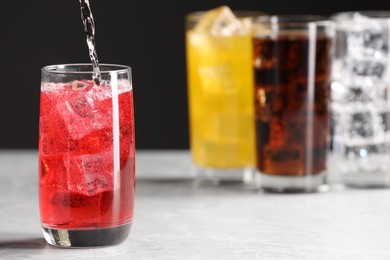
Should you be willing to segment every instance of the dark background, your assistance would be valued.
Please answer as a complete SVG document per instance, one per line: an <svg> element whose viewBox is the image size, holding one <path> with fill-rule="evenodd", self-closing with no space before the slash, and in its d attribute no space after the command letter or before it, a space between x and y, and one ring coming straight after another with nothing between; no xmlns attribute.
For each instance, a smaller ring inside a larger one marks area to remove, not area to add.
<svg viewBox="0 0 390 260"><path fill-rule="evenodd" d="M96 24L97 51L101 63L113 63L130 65L133 69L133 77L135 101L136 131L137 148L146 149L188 149L188 128L184 28L184 18L186 14L193 11L210 9L225 4L234 9L263 11L272 14L312 14L329 15L336 12L354 10L383 10L390 9L390 1L382 0L359 1L321 0L236 0L227 1L207 0L167 0L163 1L129 0L90 0ZM88 62L88 54L81 20L78 0L22 0L18 1L3 1L0 12L0 148L37 148L39 102L40 68L45 65L65 63Z"/></svg>

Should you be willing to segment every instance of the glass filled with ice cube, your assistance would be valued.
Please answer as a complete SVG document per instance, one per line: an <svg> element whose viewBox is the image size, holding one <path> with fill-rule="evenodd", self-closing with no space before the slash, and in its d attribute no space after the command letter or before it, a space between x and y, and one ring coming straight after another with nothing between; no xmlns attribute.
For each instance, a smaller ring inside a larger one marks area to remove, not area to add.
<svg viewBox="0 0 390 260"><path fill-rule="evenodd" d="M39 190L41 223L45 239L50 244L63 247L88 247L114 245L120 243L126 239L130 232L133 216L135 177L135 152L133 98L130 67L125 66L104 64L100 65L101 75L99 82L93 80L93 68L91 64L68 64L49 66L42 68L40 106L39 144Z"/></svg>
<svg viewBox="0 0 390 260"><path fill-rule="evenodd" d="M332 89L332 108L333 118L332 153L334 161L334 170L335 181L351 186L364 187L390 187L390 101L389 97L390 75L390 54L389 50L390 34L390 11L365 11L363 12L347 12L335 14L332 18L336 24L336 41L335 58L333 64Z"/></svg>
<svg viewBox="0 0 390 260"><path fill-rule="evenodd" d="M251 25L252 19L265 14L260 12L244 11L233 12L226 5L209 11L192 13L187 16L186 25L187 70L190 128L190 143L196 181L201 184L216 184L226 182L242 182L245 172L250 173L255 164L254 147L253 102L253 84Z"/></svg>
<svg viewBox="0 0 390 260"><path fill-rule="evenodd" d="M263 190L275 192L312 192L325 190L327 186L327 162L328 156L330 113L329 108L331 55L334 32L333 27L325 17L317 16L276 16L264 17L256 20L253 27L253 66L255 73L255 127L257 167L259 174L259 185Z"/></svg>

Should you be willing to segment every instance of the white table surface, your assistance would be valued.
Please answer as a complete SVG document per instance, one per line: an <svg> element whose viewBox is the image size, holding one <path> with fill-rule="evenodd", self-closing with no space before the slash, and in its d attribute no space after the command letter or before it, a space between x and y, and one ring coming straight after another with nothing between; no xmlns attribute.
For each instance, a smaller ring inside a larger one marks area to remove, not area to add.
<svg viewBox="0 0 390 260"><path fill-rule="evenodd" d="M134 223L130 237L120 246L92 249L59 249L46 244L41 233L38 208L37 163L37 151L14 151L0 150L0 259L184 259L381 259L390 259L390 190L383 189L369 190L350 189L344 190L334 189L326 193L316 194L263 194L238 185L211 187L197 187L193 185L190 172L190 159L188 151L137 151L137 191Z"/></svg>

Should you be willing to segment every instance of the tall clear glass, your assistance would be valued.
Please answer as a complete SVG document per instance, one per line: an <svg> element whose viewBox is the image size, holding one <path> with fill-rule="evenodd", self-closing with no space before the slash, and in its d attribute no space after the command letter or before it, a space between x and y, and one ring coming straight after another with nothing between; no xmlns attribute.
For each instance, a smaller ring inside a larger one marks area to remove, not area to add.
<svg viewBox="0 0 390 260"><path fill-rule="evenodd" d="M390 74L390 53L389 49L390 43L390 11L364 11L362 12L347 12L335 14L332 18L335 22L337 31L335 57L333 73L332 94L332 107L334 128L333 141L333 154L335 158L335 171L339 181L347 185L362 187L390 187L390 101L389 96Z"/></svg>
<svg viewBox="0 0 390 260"><path fill-rule="evenodd" d="M135 178L135 153L133 96L130 67L125 66L104 64L100 65L102 80L101 85L96 85L92 79L93 70L91 64L67 64L49 66L42 68L40 106L39 145L39 189L41 224L46 241L50 244L63 247L88 247L114 245L123 242L129 234L133 217Z"/></svg>
<svg viewBox="0 0 390 260"><path fill-rule="evenodd" d="M187 17L186 43L189 110L190 124L190 141L192 157L198 183L242 182L244 172L253 170L255 163L254 144L253 105L253 81L251 33L250 29L251 19L263 14L259 12L240 11L232 13L226 6L212 11L191 13Z"/></svg>
<svg viewBox="0 0 390 260"><path fill-rule="evenodd" d="M254 36L253 40L254 50L253 60L255 75L255 107L257 168L260 173L260 187L266 191L283 192L312 192L326 189L327 177L327 158L330 117L329 105L330 97L330 81L333 28L326 18L314 16L273 16L259 18L254 25Z"/></svg>

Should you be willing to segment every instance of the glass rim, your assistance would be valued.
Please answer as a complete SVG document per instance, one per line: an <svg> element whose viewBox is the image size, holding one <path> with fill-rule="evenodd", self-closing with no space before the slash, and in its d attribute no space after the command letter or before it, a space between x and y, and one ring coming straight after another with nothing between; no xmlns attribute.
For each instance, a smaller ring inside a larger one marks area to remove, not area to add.
<svg viewBox="0 0 390 260"><path fill-rule="evenodd" d="M354 20L356 15L362 15L362 16L371 20L390 20L390 10L362 10L360 11L353 11L339 12L332 15L331 16L331 20L336 21L342 22L345 21L349 21Z"/></svg>
<svg viewBox="0 0 390 260"><path fill-rule="evenodd" d="M81 75L86 74L91 75L94 73L93 68L91 63L69 63L65 64L62 64L48 65L41 68L42 73L53 74L68 74ZM100 65L99 63L100 72L103 76L103 74L118 73L118 74L122 73L126 73L131 71L131 67L126 65L112 64L105 63L101 63ZM89 67L89 69L87 70L66 70L66 68L86 68ZM110 69L106 69L103 67L106 67Z"/></svg>
<svg viewBox="0 0 390 260"><path fill-rule="evenodd" d="M266 17L270 15L265 12L252 10L231 10L234 15L238 18L253 18L266 16ZM210 10L204 10L202 11L197 11L191 12L189 13L185 16L187 21L195 21L199 20L201 16L209 11Z"/></svg>
<svg viewBox="0 0 390 260"><path fill-rule="evenodd" d="M324 25L329 23L330 21L328 17L327 16L319 15L302 14L298 14L296 15L275 15L258 17L254 22L254 23L258 23L262 24L269 23L275 24L275 23L283 25L305 25L311 23L324 24Z"/></svg>

